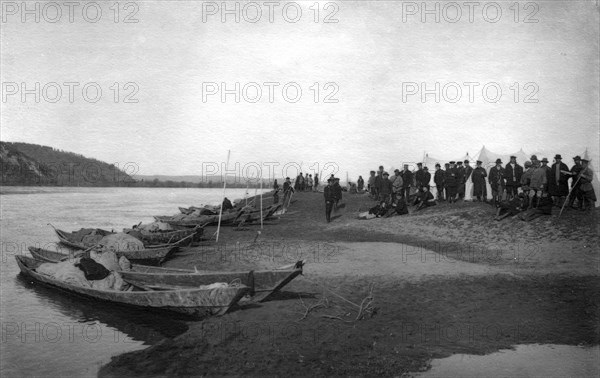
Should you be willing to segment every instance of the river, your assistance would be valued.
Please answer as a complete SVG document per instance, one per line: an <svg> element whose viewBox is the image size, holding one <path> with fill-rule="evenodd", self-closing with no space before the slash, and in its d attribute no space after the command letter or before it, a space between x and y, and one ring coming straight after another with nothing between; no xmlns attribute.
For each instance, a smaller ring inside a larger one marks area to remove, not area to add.
<svg viewBox="0 0 600 378"><path fill-rule="evenodd" d="M20 254L29 256L27 246L39 246L55 250L57 238L49 223L60 229L70 231L85 227L120 230L141 222L152 222L152 215L170 215L178 212L177 206L219 204L223 189L143 188L68 188L46 187L0 187L0 240L1 244L0 291L1 338L0 351L0 376L96 376L101 365L109 361L111 356L148 347L165 338L177 336L187 329L185 321L165 315L114 307L106 303L95 302L73 296L33 283L19 275L19 270L13 255ZM230 189L225 193L231 200L244 197L246 189Z"/></svg>

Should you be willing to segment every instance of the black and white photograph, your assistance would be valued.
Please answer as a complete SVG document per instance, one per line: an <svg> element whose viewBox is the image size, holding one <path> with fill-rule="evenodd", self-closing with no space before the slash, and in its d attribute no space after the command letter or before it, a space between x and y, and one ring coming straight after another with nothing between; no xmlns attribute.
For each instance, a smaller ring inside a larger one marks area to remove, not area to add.
<svg viewBox="0 0 600 378"><path fill-rule="evenodd" d="M600 377L600 87L600 4L598 0L401 1L391 0L202 1L198 0L0 0L0 377L327 377L331 376L436 377Z"/></svg>

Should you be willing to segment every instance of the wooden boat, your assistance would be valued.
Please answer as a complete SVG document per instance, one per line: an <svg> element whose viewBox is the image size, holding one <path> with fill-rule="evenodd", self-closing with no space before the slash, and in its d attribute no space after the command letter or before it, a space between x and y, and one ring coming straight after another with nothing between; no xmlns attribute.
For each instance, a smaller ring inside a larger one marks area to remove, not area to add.
<svg viewBox="0 0 600 378"><path fill-rule="evenodd" d="M252 300L257 302L264 301L282 288L303 272L303 262L299 261L293 267L270 270L254 271L250 274L249 272L225 272L203 271L148 266L133 264L131 271L120 271L121 276L129 282L151 288L171 288L194 287L205 285L215 282L225 282L229 283L238 280L244 285L249 287ZM45 250L39 248L29 247L30 254L37 260L48 262L57 262L72 256L53 251Z"/></svg>
<svg viewBox="0 0 600 378"><path fill-rule="evenodd" d="M174 311L194 316L202 317L210 314L221 315L225 313L245 295L249 292L249 288L242 285L235 287L230 286L225 288L189 288L174 290L145 290L141 287L134 285L134 291L123 291L101 290L74 285L58 280L50 276L35 271L43 262L25 256L17 255L15 257L22 274L41 283L75 294L98 300L149 309Z"/></svg>
<svg viewBox="0 0 600 378"><path fill-rule="evenodd" d="M182 218L175 216L153 216L157 221L164 222L174 226L192 227L203 226L201 227L217 224L219 219L219 214L215 215L207 215L195 217L188 217ZM227 212L222 214L221 225L233 223L243 214L243 211L238 211L236 212Z"/></svg>
<svg viewBox="0 0 600 378"><path fill-rule="evenodd" d="M75 249L87 249L96 246L103 237L113 234L117 234L115 232L98 229L82 229L78 231L68 232L54 228L55 232L59 239L60 243ZM141 240L145 248L139 251L144 251L158 249L162 250L190 243L198 231L197 229L195 232L188 233L188 235L172 243L153 244L147 243ZM84 235L87 231L88 235ZM83 234L85 237L81 238ZM182 234L176 234L180 236ZM158 256L161 253L157 253Z"/></svg>
<svg viewBox="0 0 600 378"><path fill-rule="evenodd" d="M179 246L183 244L189 245L201 239L204 229L202 226L199 225L193 228L187 228L179 230L152 232L136 229L125 229L122 231L142 241L146 245L150 246L157 245L169 245L175 243ZM187 243L183 243L183 239L187 240Z"/></svg>
<svg viewBox="0 0 600 378"><path fill-rule="evenodd" d="M251 300L257 302L265 301L272 295L277 292L303 272L303 262L299 261L291 267L280 269L238 272L199 271L159 267L141 266L137 265L133 266L131 271L119 271L125 280L134 284L138 284L152 288L174 288L195 287L213 282L239 282L250 288Z"/></svg>
<svg viewBox="0 0 600 378"><path fill-rule="evenodd" d="M124 256L133 263L151 265L160 265L169 258L172 254L176 252L178 248L176 245L172 247L125 251L117 251L115 252L118 258ZM77 253L66 254L29 246L31 247L28 248L34 258L49 262L56 262L62 259L74 256ZM85 251L82 255L83 256L89 257L90 253L89 251Z"/></svg>
<svg viewBox="0 0 600 378"><path fill-rule="evenodd" d="M213 215L218 214L218 210L214 208L214 211L210 209L205 207L202 208L198 207L192 206L188 208L180 207L178 207L179 211L183 214L188 215L194 212L195 211L199 211L201 216L202 215Z"/></svg>

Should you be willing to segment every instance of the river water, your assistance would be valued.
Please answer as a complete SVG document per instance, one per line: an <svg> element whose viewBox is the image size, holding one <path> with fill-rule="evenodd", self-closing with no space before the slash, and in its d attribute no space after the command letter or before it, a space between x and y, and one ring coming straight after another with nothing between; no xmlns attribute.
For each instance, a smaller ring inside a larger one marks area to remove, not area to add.
<svg viewBox="0 0 600 378"><path fill-rule="evenodd" d="M31 282L20 275L14 256L18 254L29 255L27 246L38 246L55 250L57 238L48 222L60 229L70 231L85 227L95 227L117 231L141 222L152 222L152 215L170 215L178 212L177 206L183 206L220 203L223 189L143 188L65 188L43 187L1 187L0 192L0 239L1 243L0 290L1 339L0 350L0 376L70 376L74 377L95 376L101 365L109 361L111 356L147 347L165 338L179 335L187 329L185 321L166 315L113 307L108 304L75 297ZM245 189L231 189L225 193L231 200L244 197Z"/></svg>

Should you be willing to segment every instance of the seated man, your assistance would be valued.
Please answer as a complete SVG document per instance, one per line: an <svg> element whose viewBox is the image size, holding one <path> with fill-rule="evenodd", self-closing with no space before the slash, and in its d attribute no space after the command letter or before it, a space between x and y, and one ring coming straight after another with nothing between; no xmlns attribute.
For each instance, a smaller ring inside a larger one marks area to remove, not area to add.
<svg viewBox="0 0 600 378"><path fill-rule="evenodd" d="M429 190L429 185L425 185L421 187L421 188L414 201L413 205L418 205L416 210L418 211L423 209L427 207L435 206L437 204L434 197Z"/></svg>
<svg viewBox="0 0 600 378"><path fill-rule="evenodd" d="M547 192L544 192L539 199L538 203L536 208L532 208L519 214L520 219L526 221L530 221L539 217L543 215L552 215L552 210L554 203L552 199Z"/></svg>
<svg viewBox="0 0 600 378"><path fill-rule="evenodd" d="M404 215L409 213L406 203L405 199L402 197L397 199L397 201L393 203L385 215L386 218L389 217L397 215Z"/></svg>
<svg viewBox="0 0 600 378"><path fill-rule="evenodd" d="M375 217L383 217L388 211L388 206L387 206L385 201L381 201L380 204L374 207L369 210L369 214L375 215Z"/></svg>
<svg viewBox="0 0 600 378"><path fill-rule="evenodd" d="M233 206L230 200L226 197L225 197L222 204L223 211L227 211L228 210L233 209Z"/></svg>
<svg viewBox="0 0 600 378"><path fill-rule="evenodd" d="M525 196L522 192L518 196L509 201L502 201L499 206L497 210L496 216L494 219L497 221L501 220L509 216L514 216L518 214L527 208Z"/></svg>

